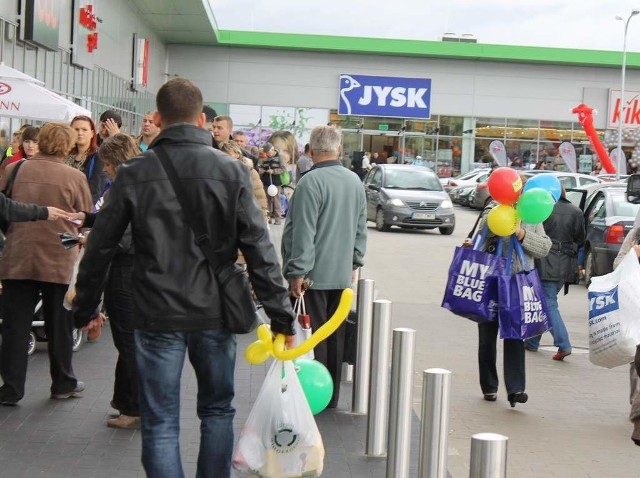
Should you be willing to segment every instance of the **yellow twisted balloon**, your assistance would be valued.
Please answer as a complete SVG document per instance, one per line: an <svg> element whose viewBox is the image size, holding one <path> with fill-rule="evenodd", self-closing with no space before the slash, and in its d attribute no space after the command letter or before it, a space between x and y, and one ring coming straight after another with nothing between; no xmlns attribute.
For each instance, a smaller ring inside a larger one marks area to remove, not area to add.
<svg viewBox="0 0 640 478"><path fill-rule="evenodd" d="M245 357L248 362L255 365L262 363L267 360L269 356L273 356L279 360L293 360L298 357L307 353L322 341L334 333L346 318L349 312L353 298L353 291L348 288L343 290L339 304L333 316L306 340L295 348L285 349L285 335L278 333L274 341L269 324L264 324L260 325L257 330L258 340L250 344L245 351Z"/></svg>

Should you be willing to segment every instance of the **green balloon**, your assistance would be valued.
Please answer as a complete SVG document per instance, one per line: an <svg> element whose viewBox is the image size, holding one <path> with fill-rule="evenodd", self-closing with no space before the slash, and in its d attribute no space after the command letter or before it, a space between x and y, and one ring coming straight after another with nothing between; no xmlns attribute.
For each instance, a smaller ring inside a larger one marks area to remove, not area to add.
<svg viewBox="0 0 640 478"><path fill-rule="evenodd" d="M319 361L299 358L293 361L294 363L299 380L312 412L315 415L323 411L327 406L331 400L334 386L332 378L326 367Z"/></svg>
<svg viewBox="0 0 640 478"><path fill-rule="evenodd" d="M554 205L554 201L553 197L547 190L540 188L531 188L523 193L519 199L516 207L518 216L526 223L535 224L544 222L552 213Z"/></svg>

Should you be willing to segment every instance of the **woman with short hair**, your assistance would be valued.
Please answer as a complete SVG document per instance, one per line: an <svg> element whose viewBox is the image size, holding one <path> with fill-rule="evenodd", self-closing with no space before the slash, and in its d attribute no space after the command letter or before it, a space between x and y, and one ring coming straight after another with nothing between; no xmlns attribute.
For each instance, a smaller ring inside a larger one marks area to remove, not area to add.
<svg viewBox="0 0 640 478"><path fill-rule="evenodd" d="M64 399L79 396L85 385L76 378L71 365L73 320L63 307L63 299L67 290L78 249L65 249L60 243L59 232L75 233L73 223L63 221L56 223L42 221L31 223L12 223L7 231L4 250L0 262L0 280L2 280L4 305L3 338L0 350L0 376L4 384L0 388L0 405L15 405L24 397L27 366L27 344L35 307L40 297L42 298L52 381L51 399ZM21 166L13 182L12 198L18 201L52 206L70 212L86 210L91 207L91 195L84 175L63 163L76 141L76 132L68 126L60 123L49 123L43 126L39 134L39 153ZM0 183L0 189L4 189L7 181L16 165L10 165Z"/></svg>

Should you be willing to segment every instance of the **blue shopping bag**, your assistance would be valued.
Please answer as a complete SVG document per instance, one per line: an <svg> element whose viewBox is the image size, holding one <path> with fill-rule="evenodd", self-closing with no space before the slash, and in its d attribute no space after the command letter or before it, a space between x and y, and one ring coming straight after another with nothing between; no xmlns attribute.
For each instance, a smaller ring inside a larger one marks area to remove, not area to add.
<svg viewBox="0 0 640 478"><path fill-rule="evenodd" d="M498 293L498 318L500 338L505 339L525 339L543 334L551 328L547 306L539 275L536 269L530 267L521 245L513 234L509 243L505 269L505 273L497 277ZM523 266L523 270L511 275L514 252L518 262Z"/></svg>
<svg viewBox="0 0 640 478"><path fill-rule="evenodd" d="M497 284L496 277L503 274L505 260L502 256L502 240L498 239L498 249L497 254L480 251L485 242L488 228L486 227L475 236L473 248L465 247L456 247L453 259L449 269L449 276L441 306L456 314L477 322L496 320L497 316Z"/></svg>

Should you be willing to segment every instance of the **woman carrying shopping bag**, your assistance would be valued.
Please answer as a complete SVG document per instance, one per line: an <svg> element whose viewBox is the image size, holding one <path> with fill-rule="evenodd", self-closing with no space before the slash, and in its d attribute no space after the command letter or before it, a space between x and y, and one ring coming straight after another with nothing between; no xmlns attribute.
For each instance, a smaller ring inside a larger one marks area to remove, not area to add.
<svg viewBox="0 0 640 478"><path fill-rule="evenodd" d="M478 323L479 340L478 344L478 359L480 383L484 399L488 401L496 401L499 382L496 365L499 323L498 320ZM525 392L525 351L523 339L504 339L504 355L503 359L504 379L509 403L513 408L518 403L526 403L529 397ZM551 248L551 240L546 234L542 224L530 224L521 222L514 235L524 251L526 260L532 268L535 259L545 257ZM483 246L483 251L493 251L498 238L489 232L489 238ZM485 210L478 226L481 231L485 227L487 214L498 203L491 203ZM514 257L512 263L512 273L519 272L523 269L523 264ZM502 254L506 256L510 252L515 256L512 248L502 247ZM494 241L490 240L493 235Z"/></svg>

